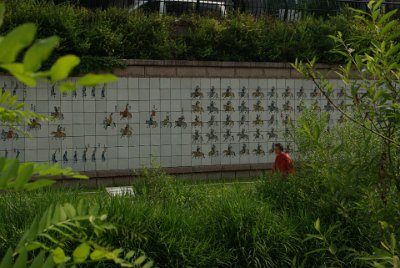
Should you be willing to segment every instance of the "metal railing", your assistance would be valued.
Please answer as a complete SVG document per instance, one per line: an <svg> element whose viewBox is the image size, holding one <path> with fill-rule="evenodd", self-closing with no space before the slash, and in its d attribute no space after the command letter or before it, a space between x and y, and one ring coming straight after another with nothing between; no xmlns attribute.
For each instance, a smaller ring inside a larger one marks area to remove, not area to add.
<svg viewBox="0 0 400 268"><path fill-rule="evenodd" d="M275 16L285 20L297 20L306 14L312 14L318 16L325 16L336 13L345 6L349 6L358 9L367 10L367 0L53 0L54 3L59 3L68 2L94 9L98 8L103 9L110 7L115 7L126 8L132 11L139 10L146 12L155 12L163 14L171 14L180 15L186 13L211 14L222 17L236 10L243 12L247 12L257 16L265 14ZM386 0L383 6L383 11L386 12L395 9L400 9L400 1Z"/></svg>

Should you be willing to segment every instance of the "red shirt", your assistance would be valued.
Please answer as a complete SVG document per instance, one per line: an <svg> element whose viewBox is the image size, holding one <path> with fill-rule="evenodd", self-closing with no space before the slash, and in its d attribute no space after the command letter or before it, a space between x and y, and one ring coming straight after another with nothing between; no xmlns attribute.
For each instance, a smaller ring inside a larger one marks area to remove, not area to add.
<svg viewBox="0 0 400 268"><path fill-rule="evenodd" d="M294 174L295 172L293 167L293 163L290 157L287 153L282 152L276 156L275 162L273 165L272 172L273 174L277 171L284 175L288 173Z"/></svg>

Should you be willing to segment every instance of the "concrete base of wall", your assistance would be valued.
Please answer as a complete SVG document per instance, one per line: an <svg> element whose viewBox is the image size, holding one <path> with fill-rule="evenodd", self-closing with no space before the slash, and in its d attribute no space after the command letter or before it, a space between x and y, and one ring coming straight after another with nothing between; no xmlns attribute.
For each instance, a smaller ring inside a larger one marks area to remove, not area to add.
<svg viewBox="0 0 400 268"><path fill-rule="evenodd" d="M206 181L239 181L248 180L262 175L262 174L271 170L272 165L271 163L264 164L227 165L215 165L190 167L168 168L161 169L166 173L179 179L197 182ZM56 187L96 188L103 187L108 187L127 186L144 177L143 170L109 170L107 171L83 172L82 174L86 175L90 178L85 180L80 180L63 177L55 178L57 182Z"/></svg>

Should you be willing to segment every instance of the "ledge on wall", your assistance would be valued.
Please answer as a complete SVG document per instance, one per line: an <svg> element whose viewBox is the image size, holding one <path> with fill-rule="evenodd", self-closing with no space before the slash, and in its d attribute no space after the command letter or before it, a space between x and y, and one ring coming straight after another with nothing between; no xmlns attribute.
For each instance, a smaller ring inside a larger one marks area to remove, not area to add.
<svg viewBox="0 0 400 268"><path fill-rule="evenodd" d="M290 63L252 62L235 62L213 61L197 61L175 60L142 60L128 59L123 62L128 66L123 69L117 69L114 73L119 76L128 77L203 77L236 78L302 78L302 76L292 67ZM336 73L338 69L338 65L321 64L317 64L316 68L328 78L334 79L338 77Z"/></svg>
<svg viewBox="0 0 400 268"><path fill-rule="evenodd" d="M249 164L227 165L216 165L185 167L163 168L162 170L171 175L175 176L180 179L195 181L206 181L229 180L248 180L254 177L260 176L263 172L271 170L273 164L269 163L263 164ZM104 171L98 171L82 172L81 174L89 176L89 180L80 180L63 177L54 178L57 182L57 186L82 187L98 187L121 186L129 185L143 175L143 170L106 170Z"/></svg>

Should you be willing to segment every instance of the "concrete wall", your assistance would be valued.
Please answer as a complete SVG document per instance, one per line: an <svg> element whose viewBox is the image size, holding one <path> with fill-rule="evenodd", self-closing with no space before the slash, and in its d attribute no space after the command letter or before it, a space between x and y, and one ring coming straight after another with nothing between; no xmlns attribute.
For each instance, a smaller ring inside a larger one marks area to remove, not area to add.
<svg viewBox="0 0 400 268"><path fill-rule="evenodd" d="M160 61L127 61L128 68L115 71L121 77L117 82L92 88L80 88L75 92L60 95L56 85L39 84L37 88L25 88L11 77L1 77L1 86L5 89L10 89L26 103L26 108L53 117L52 121L24 127L34 138L24 138L5 127L1 127L0 156L17 157L22 161L56 163L86 172L93 177L103 178L116 177L129 177L131 170L151 165L152 160L175 174L182 174L213 173L216 177L228 176L230 171L236 173L269 168L274 156L268 152L276 142L283 143L289 151L295 149L288 135L288 121L294 121L301 113L301 107L315 105L332 113L330 124L338 123L339 116L318 93L311 82L303 79L287 64L210 62ZM334 76L331 66L320 66L321 70L332 78L335 88L334 99L339 103L345 101L341 94L344 87Z"/></svg>

